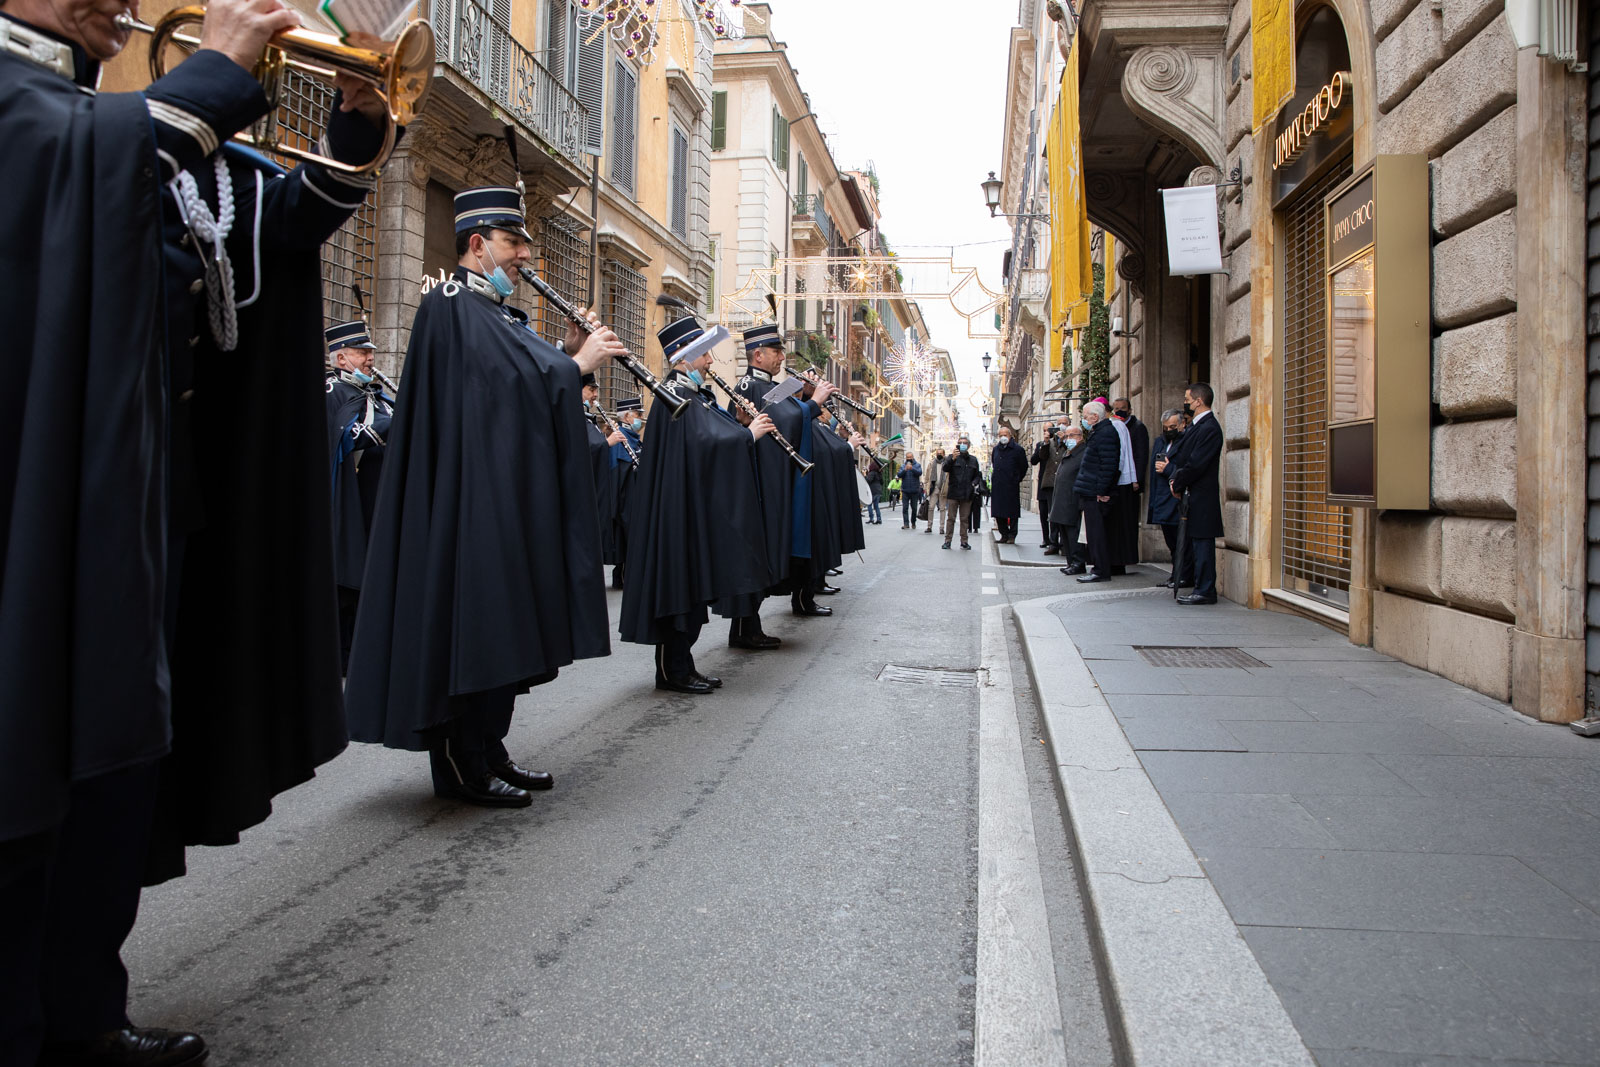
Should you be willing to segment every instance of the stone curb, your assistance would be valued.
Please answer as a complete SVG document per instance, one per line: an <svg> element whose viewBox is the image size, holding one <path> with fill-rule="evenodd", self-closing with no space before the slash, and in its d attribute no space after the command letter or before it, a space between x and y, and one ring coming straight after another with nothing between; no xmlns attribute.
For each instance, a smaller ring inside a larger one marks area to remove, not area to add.
<svg viewBox="0 0 1600 1067"><path fill-rule="evenodd" d="M1049 606L1064 601L1074 606L1124 594L1083 594L1038 598L1013 605L1024 652L1043 713L1045 738L1065 799L1066 812L1077 849L1090 922L1100 948L1114 1026L1121 1029L1128 1062L1142 1067L1233 1064L1313 1066L1314 1060L1142 766L1071 638Z"/></svg>

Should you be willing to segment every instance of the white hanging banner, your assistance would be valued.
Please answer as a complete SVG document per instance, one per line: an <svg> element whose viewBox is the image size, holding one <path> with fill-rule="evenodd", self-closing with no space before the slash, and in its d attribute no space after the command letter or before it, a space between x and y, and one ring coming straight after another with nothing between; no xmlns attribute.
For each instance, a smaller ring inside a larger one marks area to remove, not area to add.
<svg viewBox="0 0 1600 1067"><path fill-rule="evenodd" d="M1190 276L1223 272L1216 189L1214 185L1163 189L1169 268L1172 276Z"/></svg>

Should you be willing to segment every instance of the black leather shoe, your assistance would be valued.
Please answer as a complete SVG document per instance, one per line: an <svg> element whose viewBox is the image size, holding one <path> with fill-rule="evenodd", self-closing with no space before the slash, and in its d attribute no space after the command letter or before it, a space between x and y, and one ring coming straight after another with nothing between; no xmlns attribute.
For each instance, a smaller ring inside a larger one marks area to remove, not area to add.
<svg viewBox="0 0 1600 1067"><path fill-rule="evenodd" d="M1213 605L1217 603L1216 597L1200 597L1192 595L1180 596L1176 598L1177 603L1184 605Z"/></svg>
<svg viewBox="0 0 1600 1067"><path fill-rule="evenodd" d="M1056 546L1052 545L1043 546L1043 555L1060 555L1060 549Z"/></svg>
<svg viewBox="0 0 1600 1067"><path fill-rule="evenodd" d="M808 605L804 604L797 605L792 607L792 614L804 617L823 617L833 615L833 610L829 607L817 605L813 603Z"/></svg>
<svg viewBox="0 0 1600 1067"><path fill-rule="evenodd" d="M515 808L529 806L532 802L532 794L527 790L511 784L491 774L486 774L479 778L465 778L452 785L442 786L436 785L436 795L442 798L459 800L478 806L498 808Z"/></svg>
<svg viewBox="0 0 1600 1067"><path fill-rule="evenodd" d="M1159 588L1174 589L1178 587L1176 581L1170 579L1166 581L1156 583L1156 587Z"/></svg>
<svg viewBox="0 0 1600 1067"><path fill-rule="evenodd" d="M722 688L723 684L722 680L718 677L705 675L695 670L693 677L714 689Z"/></svg>
<svg viewBox="0 0 1600 1067"><path fill-rule="evenodd" d="M1086 584L1109 581L1111 577L1090 572L1079 576L1076 580L1082 584Z"/></svg>
<svg viewBox="0 0 1600 1067"><path fill-rule="evenodd" d="M952 546L951 542L947 540L942 543L941 548L944 550L950 550Z"/></svg>
<svg viewBox="0 0 1600 1067"><path fill-rule="evenodd" d="M542 791L552 789L554 784L553 775L546 772L530 771L508 760L503 763L490 765L492 774L511 786L530 791Z"/></svg>
<svg viewBox="0 0 1600 1067"><path fill-rule="evenodd" d="M683 679L673 679L658 675L655 685L655 689L695 695L703 695L713 693L713 687L691 676Z"/></svg>
<svg viewBox="0 0 1600 1067"><path fill-rule="evenodd" d="M1059 568L1062 574L1073 576L1084 574L1086 570L1085 566L1080 563L1073 563L1068 566Z"/></svg>
<svg viewBox="0 0 1600 1067"><path fill-rule="evenodd" d="M758 651L775 649L781 646L781 640L764 634L749 636L730 636L728 644L730 648Z"/></svg>
<svg viewBox="0 0 1600 1067"><path fill-rule="evenodd" d="M1039 544L1040 549L1046 549L1056 547L1047 542Z"/></svg>
<svg viewBox="0 0 1600 1067"><path fill-rule="evenodd" d="M827 576L838 576L842 575L842 569L838 568L830 568L827 572Z"/></svg>
<svg viewBox="0 0 1600 1067"><path fill-rule="evenodd" d="M125 1027L88 1040L45 1044L37 1063L41 1067L186 1067L203 1063L208 1058L208 1048L197 1034L154 1028Z"/></svg>
<svg viewBox="0 0 1600 1067"><path fill-rule="evenodd" d="M960 547L964 550L971 550L972 547L970 543L966 542L962 542Z"/></svg>
<svg viewBox="0 0 1600 1067"><path fill-rule="evenodd" d="M840 588L825 584L815 590L816 595L834 595L840 592Z"/></svg>

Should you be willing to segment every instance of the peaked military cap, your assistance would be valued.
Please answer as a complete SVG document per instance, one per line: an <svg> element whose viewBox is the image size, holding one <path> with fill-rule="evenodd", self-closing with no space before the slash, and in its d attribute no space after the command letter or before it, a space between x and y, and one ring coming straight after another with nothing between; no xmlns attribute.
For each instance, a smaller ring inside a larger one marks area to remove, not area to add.
<svg viewBox="0 0 1600 1067"><path fill-rule="evenodd" d="M366 323L362 321L354 321L339 324L326 328L324 332L327 351L332 353L344 348L354 347L372 349L376 347L370 340Z"/></svg>
<svg viewBox="0 0 1600 1067"><path fill-rule="evenodd" d="M479 227L493 227L516 234L531 242L532 238L525 228L525 212L521 194L515 187L480 187L463 190L455 194L455 233Z"/></svg>
<svg viewBox="0 0 1600 1067"><path fill-rule="evenodd" d="M765 323L753 327L743 332L743 344L747 354L763 347L774 347L783 348L783 340L780 328L777 323Z"/></svg>

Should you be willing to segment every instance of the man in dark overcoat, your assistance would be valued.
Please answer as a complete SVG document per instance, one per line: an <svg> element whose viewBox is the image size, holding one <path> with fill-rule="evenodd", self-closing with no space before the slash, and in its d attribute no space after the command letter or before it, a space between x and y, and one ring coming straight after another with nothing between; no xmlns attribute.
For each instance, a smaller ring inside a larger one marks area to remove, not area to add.
<svg viewBox="0 0 1600 1067"><path fill-rule="evenodd" d="M1190 585L1184 578L1193 574L1193 593L1178 598L1178 603L1188 605L1216 604L1215 539L1223 535L1219 479L1219 467L1224 434L1211 406L1215 396L1208 383L1193 383L1186 392L1185 399L1193 412L1193 421L1180 440L1179 447L1163 471L1175 496L1188 493L1187 543L1181 546L1185 557L1184 574L1177 576L1180 587Z"/></svg>
<svg viewBox="0 0 1600 1067"><path fill-rule="evenodd" d="M1014 544L1020 513L1020 485L1028 470L1027 455L1013 437L1013 430L1003 423L998 430L998 441L991 454L990 513L996 522L1000 544Z"/></svg>

